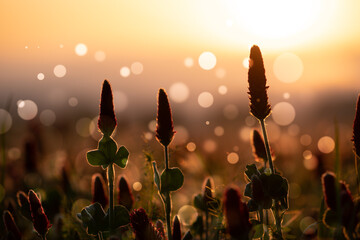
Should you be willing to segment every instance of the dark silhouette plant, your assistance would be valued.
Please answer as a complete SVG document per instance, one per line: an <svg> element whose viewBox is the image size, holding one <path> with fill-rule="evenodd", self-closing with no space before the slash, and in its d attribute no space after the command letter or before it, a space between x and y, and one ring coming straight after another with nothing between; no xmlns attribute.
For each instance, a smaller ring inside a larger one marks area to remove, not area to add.
<svg viewBox="0 0 360 240"><path fill-rule="evenodd" d="M123 146L118 148L117 144L111 136L117 124L117 123L114 111L112 90L109 82L105 80L102 87L100 106L100 113L98 121L98 127L103 136L99 141L97 149L87 152L87 159L89 164L93 166L101 166L104 170L107 169L107 176L109 191L109 207L106 213L101 205L97 202L84 208L78 216L82 221L89 234L102 236L100 232L109 231L111 235L116 228L125 225L129 223L129 214L127 209L121 205L114 206L114 165L124 168L126 167L129 155L128 150Z"/></svg>
<svg viewBox="0 0 360 240"><path fill-rule="evenodd" d="M179 168L169 168L169 159L168 146L171 142L174 136L175 132L173 126L173 122L170 105L168 99L167 95L164 89L159 89L158 96L157 122L156 131L156 138L160 144L164 147L165 168L160 175L157 169L156 162L153 162L154 180L159 192L159 194L164 205L165 211L165 216L167 228L167 232L168 240L172 240L171 221L171 211L172 205L170 193L179 189L182 187L184 180L184 176Z"/></svg>
<svg viewBox="0 0 360 240"><path fill-rule="evenodd" d="M244 195L251 198L248 203L249 210L258 212L260 222L264 223L263 210L265 210L265 219L267 219L267 212L266 210L271 208L275 219L275 227L272 232L273 238L276 239L283 239L281 222L284 213L288 208L288 184L287 180L279 175L275 170L269 144L265 122L265 119L271 114L271 107L268 100L265 71L262 55L259 47L255 45L250 50L248 78L249 87L250 113L259 121L262 131L266 155L266 160L264 160L264 168L259 171L254 163L246 166L245 176L249 182L246 186ZM256 137L256 147L254 141L255 155L263 157L264 153L260 142L261 136ZM267 170L267 161L269 163L269 167ZM260 150L255 150L257 146ZM266 220L266 225L269 225Z"/></svg>

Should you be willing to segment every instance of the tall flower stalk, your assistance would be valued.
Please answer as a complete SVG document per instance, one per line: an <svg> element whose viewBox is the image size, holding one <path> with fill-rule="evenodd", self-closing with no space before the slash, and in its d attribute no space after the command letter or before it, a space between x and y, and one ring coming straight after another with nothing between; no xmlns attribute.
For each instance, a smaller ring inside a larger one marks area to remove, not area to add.
<svg viewBox="0 0 360 240"><path fill-rule="evenodd" d="M357 184L358 194L360 194L360 181L359 170L360 150L360 94L358 97L356 108L356 112L354 121L353 126L353 135L352 139L354 146L355 163L355 167L357 178Z"/></svg>
<svg viewBox="0 0 360 240"><path fill-rule="evenodd" d="M114 174L115 176L114 164L118 165L121 169L126 167L129 154L128 150L123 146L118 148L117 144L111 136L117 124L117 123L114 111L113 98L111 87L109 82L106 79L103 83L101 94L100 108L100 112L98 120L98 127L102 134L102 137L98 144L98 149L87 152L87 159L90 165L97 166L101 166L102 168L107 170L108 185L109 191L109 204L108 217L108 228L111 232L120 225L115 222L115 214L116 216L114 205ZM124 212L122 208L116 208L120 211Z"/></svg>
<svg viewBox="0 0 360 240"><path fill-rule="evenodd" d="M167 228L167 232L168 240L172 240L171 221L171 211L172 205L170 192L178 190L183 184L184 178L182 173L179 168L169 168L169 156L168 147L171 142L173 138L175 133L173 125L172 115L170 106L167 95L164 89L159 89L158 96L157 122L156 131L156 138L160 144L164 147L164 152L165 168L161 174L161 177L159 174L155 162L153 162L153 165L155 182L158 188L160 196L163 202L165 210L165 216Z"/></svg>
<svg viewBox="0 0 360 240"><path fill-rule="evenodd" d="M268 98L265 71L262 55L259 46L253 45L250 51L249 69L248 74L250 109L250 113L259 120L264 140L267 162L269 162L270 172L269 179L258 172L254 164L255 170L248 168L247 173L246 174L251 182L248 190L246 194L252 197L253 203L255 203L257 207L253 208L259 211L261 216L263 209L269 208L263 206L263 203L272 203L271 206L274 215L276 227L276 232L273 232L273 236L277 239L283 239L281 225L282 218L280 212L280 208L287 209L287 195L288 187L287 180L276 174L271 155L269 142L268 139L265 120L271 113L271 107L268 101ZM264 198L259 199L258 196L253 196L252 188L257 188L262 185L260 183L270 182L271 179L273 185L276 185L275 182L280 184L279 190L281 190L281 194L275 195L272 194L272 186L268 189L261 187L259 192L264 193ZM266 160L265 162L265 168L266 166Z"/></svg>

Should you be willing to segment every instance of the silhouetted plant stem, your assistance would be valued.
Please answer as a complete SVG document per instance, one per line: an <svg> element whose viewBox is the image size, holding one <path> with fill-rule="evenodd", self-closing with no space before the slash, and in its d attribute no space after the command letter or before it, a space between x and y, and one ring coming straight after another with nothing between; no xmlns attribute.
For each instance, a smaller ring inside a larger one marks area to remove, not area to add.
<svg viewBox="0 0 360 240"><path fill-rule="evenodd" d="M0 184L3 185L4 185L5 176L6 160L6 154L5 147L6 149L5 133L1 134L0 142L1 146L0 146L2 161L1 166L1 175Z"/></svg>
<svg viewBox="0 0 360 240"><path fill-rule="evenodd" d="M208 232L209 228L208 223L209 219L208 221L208 210L206 210L205 213L205 240L208 240Z"/></svg>
<svg viewBox="0 0 360 240"><path fill-rule="evenodd" d="M273 199L274 203L273 202L274 206L274 207L273 211L275 219L276 224L276 228L278 239L283 239L282 236L281 222L281 218L279 214L279 207L278 202L277 202L274 200Z"/></svg>
<svg viewBox="0 0 360 240"><path fill-rule="evenodd" d="M272 160L269 144L267 134L265 123L265 119L261 119L263 120L259 120L261 125L263 135L264 139L265 146L266 150L267 157L271 171L271 173L275 173Z"/></svg>
<svg viewBox="0 0 360 240"><path fill-rule="evenodd" d="M113 230L114 216L114 196L113 198L114 190L114 186L113 188L114 180L114 167L112 163L108 166L107 172L108 176L109 194L109 220L110 234Z"/></svg>
<svg viewBox="0 0 360 240"><path fill-rule="evenodd" d="M359 170L359 166L358 161L360 160L358 156L355 153L355 168L356 172L357 186L358 195L360 195L360 181Z"/></svg>
<svg viewBox="0 0 360 240"><path fill-rule="evenodd" d="M170 192L168 191L166 192L165 193L165 214L166 218L167 230L168 240L172 240L171 223L171 203ZM164 146L165 164L165 170L168 170L169 168L169 159L168 146Z"/></svg>
<svg viewBox="0 0 360 240"><path fill-rule="evenodd" d="M275 170L273 164L271 155L269 143L268 139L267 134L265 123L265 119L261 119L260 122L264 139L264 140L266 151L267 156L270 168L272 174L275 174ZM272 208L275 220L277 236L278 236L278 239L283 239L282 236L281 222L281 218L279 214L279 206L277 201L273 200L273 208Z"/></svg>

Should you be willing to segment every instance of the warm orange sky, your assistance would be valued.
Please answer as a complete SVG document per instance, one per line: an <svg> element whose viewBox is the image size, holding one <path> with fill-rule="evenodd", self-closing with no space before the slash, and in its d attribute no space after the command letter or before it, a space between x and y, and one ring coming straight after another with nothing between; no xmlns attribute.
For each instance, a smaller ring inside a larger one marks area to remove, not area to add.
<svg viewBox="0 0 360 240"><path fill-rule="evenodd" d="M249 53L249 47L253 44L258 44L263 53L268 76L274 92L317 91L325 86L343 91L357 91L360 74L360 0L314 0L290 1L282 0L266 1L262 0L246 1L228 0L224 1L192 0L172 1L164 0L137 0L131 1L109 0L105 1L93 0L80 0L74 1L54 0L2 1L0 3L0 82L2 95L14 94L18 98L29 98L40 99L38 92L56 96L69 97L73 95L85 97L89 94L83 92L84 83L91 93L98 93L99 83L105 78L112 80L115 86L129 93L130 98L139 94L134 91L141 91L144 101L153 97L159 87L169 88L172 83L181 81L188 85L195 95L205 90L215 93L221 84L245 93L247 70L241 65ZM303 69L300 79L293 83L282 83L274 74L274 64L277 57L287 52L297 55L302 61ZM216 67L209 71L202 70L196 61L203 51L209 51L215 54L217 59ZM144 73L138 76L132 75L124 80L119 73L122 66L129 66L136 61L140 61L144 67ZM56 78L52 72L56 64L63 64L68 69L65 78ZM74 49L78 43L84 43L88 49L87 55L81 57L76 55ZM106 55L105 61L100 63L94 60L94 54L98 51L103 51ZM194 60L193 68L185 68L184 61L188 56ZM226 76L221 80L215 75L219 69L226 72ZM36 77L38 73L45 73L45 80L39 81ZM229 91L229 96L238 96L234 91ZM149 96L144 90L150 91Z"/></svg>

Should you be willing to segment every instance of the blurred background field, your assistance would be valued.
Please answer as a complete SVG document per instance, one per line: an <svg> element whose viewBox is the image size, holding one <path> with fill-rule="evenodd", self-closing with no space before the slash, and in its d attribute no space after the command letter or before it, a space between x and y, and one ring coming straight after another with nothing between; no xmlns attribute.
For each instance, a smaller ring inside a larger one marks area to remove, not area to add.
<svg viewBox="0 0 360 240"><path fill-rule="evenodd" d="M226 185L233 183L244 189L245 182L243 174L246 165L254 161L250 144L250 132L259 125L248 112L247 75L249 49L252 44L259 45L263 53L269 88L269 98L273 111L267 122L271 146L276 156L275 165L290 182L290 210L302 212L294 227L300 229L316 219L321 199L320 174L334 167L335 121L339 125L342 175L355 193L355 179L351 139L356 100L359 92L360 64L360 31L359 2L334 0L295 1L291 4L286 1L213 1L91 1L43 1L37 0L18 3L11 1L0 1L0 75L1 173L5 172L0 187L0 199L3 210L19 190L38 189L44 201L51 191L58 191L63 181L62 172L65 168L75 195L72 200L91 199L90 186L91 174L102 171L87 164L85 153L96 146L101 135L96 128L101 82L107 78L113 86L115 110L118 124L114 137L118 143L126 146L130 152L129 164L125 170L116 169L116 174L126 175L137 199L138 207L146 201L144 191L149 171L144 168L146 160L144 152L151 153L162 169L162 149L155 139L156 95L160 86L167 90L172 108L176 135L171 147L171 165L180 167L185 175L184 187L174 194L174 212L178 211L182 205L191 204L193 195L199 192L204 178L209 175L214 178L217 194L221 195Z"/></svg>

